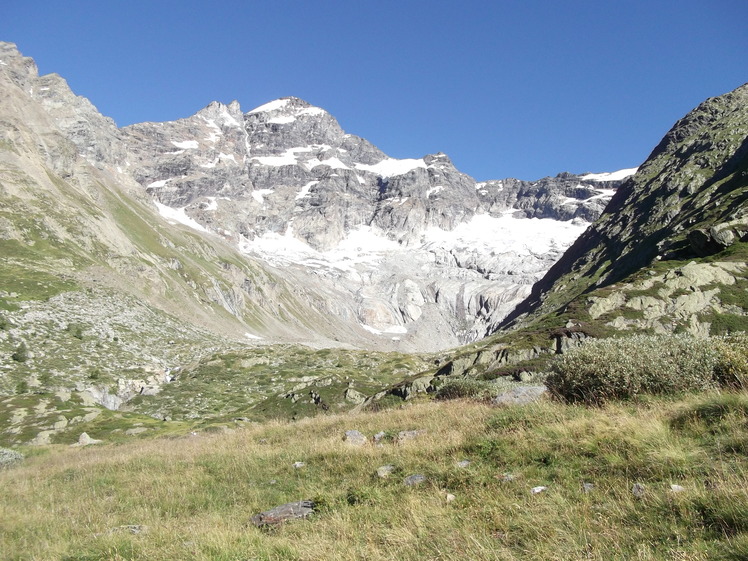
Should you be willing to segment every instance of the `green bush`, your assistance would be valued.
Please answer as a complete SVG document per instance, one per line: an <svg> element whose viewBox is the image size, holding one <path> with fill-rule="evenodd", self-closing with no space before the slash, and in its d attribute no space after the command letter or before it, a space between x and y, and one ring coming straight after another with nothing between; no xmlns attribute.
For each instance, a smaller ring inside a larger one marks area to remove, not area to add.
<svg viewBox="0 0 748 561"><path fill-rule="evenodd" d="M636 335L628 338L603 339L591 341L580 347L570 350L555 361L546 383L552 394L565 400L599 404L611 399L629 399L641 394L666 394L692 390L700 390L715 387L714 370L719 354L712 341L684 335L655 336L649 335Z"/></svg>
<svg viewBox="0 0 748 561"><path fill-rule="evenodd" d="M494 392L494 384L488 381L469 378L459 378L445 382L436 392L435 399L447 400L451 399L468 398L483 399L491 397Z"/></svg>
<svg viewBox="0 0 748 561"><path fill-rule="evenodd" d="M28 350L25 342L21 342L12 354L11 357L14 361L23 363L27 361L29 357L28 354Z"/></svg>
<svg viewBox="0 0 748 561"><path fill-rule="evenodd" d="M718 357L714 372L715 379L720 386L736 389L744 389L748 388L748 336L744 334L727 336L716 340L715 345L718 352Z"/></svg>

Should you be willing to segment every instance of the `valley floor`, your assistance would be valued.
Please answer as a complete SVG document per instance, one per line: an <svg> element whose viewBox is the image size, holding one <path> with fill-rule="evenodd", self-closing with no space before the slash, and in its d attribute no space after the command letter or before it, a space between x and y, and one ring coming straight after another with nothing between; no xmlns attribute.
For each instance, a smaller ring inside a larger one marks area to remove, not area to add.
<svg viewBox="0 0 748 561"><path fill-rule="evenodd" d="M0 471L0 557L10 560L236 560L617 559L745 559L748 555L748 394L722 392L609 404L601 408L563 405L547 401L524 407L497 408L470 401L421 401L395 409L351 415L325 415L290 423L268 422L219 433L204 432L79 448L59 445L23 450L29 455L22 463ZM313 516L268 529L256 529L250 518L279 504L308 499L316 502ZM358 447L344 440L345 431L355 429L370 438L366 444ZM406 476L421 474L426 480L412 487L404 484ZM376 474L381 466L394 466L386 478ZM401 431L422 431L408 438L398 436ZM377 445L371 440L375 433L384 433Z"/></svg>

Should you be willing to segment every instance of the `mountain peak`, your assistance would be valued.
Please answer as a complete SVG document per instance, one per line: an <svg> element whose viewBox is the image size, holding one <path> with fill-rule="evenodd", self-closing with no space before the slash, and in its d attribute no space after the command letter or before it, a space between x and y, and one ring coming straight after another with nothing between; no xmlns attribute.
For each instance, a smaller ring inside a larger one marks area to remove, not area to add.
<svg viewBox="0 0 748 561"><path fill-rule="evenodd" d="M264 104L248 112L247 115L255 115L260 118L266 117L268 123L275 123L280 124L292 121L299 117L303 117L329 115L329 113L323 109L315 106L297 97L283 97Z"/></svg>

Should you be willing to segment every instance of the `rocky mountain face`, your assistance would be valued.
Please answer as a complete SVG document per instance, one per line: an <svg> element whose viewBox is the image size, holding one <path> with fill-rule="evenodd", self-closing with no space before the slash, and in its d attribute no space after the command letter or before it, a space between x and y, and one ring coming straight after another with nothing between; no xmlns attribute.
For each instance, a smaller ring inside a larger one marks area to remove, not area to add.
<svg viewBox="0 0 748 561"><path fill-rule="evenodd" d="M237 264L189 281L183 294L193 303L174 306L179 314L204 298L248 326L251 335L272 340L338 341L370 349L437 350L474 340L491 331L604 207L620 181L620 177L561 175L532 182L509 179L478 183L456 169L444 153L416 159L391 159L364 139L345 133L330 114L297 98L281 98L243 114L238 104L212 103L192 117L169 123L144 123L119 129L87 100L72 93L59 75L38 76L33 60L21 56L14 46L5 42L0 50L4 103L3 133L8 167L23 175L35 166L34 181L43 183L42 189L25 189L24 203L8 201L5 228L8 241L22 238L16 227L22 217L46 216L40 237L54 229L84 261L101 265L99 272L135 280L114 284L138 287L142 276L162 285L149 300L157 306L169 283L161 281L162 274L185 270L180 250L169 237L186 235L185 224L204 248L235 248ZM134 242L132 226L106 206L111 199L129 208L150 231L143 236L170 256L155 259L152 251ZM52 208L38 203L43 198L66 200L74 190L88 198L88 208ZM278 285L292 294L295 305L276 304ZM72 266L70 273L84 281L91 276L90 270ZM18 181L6 181L8 195L20 195ZM250 264L264 279L245 274ZM292 317L297 317L288 330L278 329ZM259 313L265 317L261 322L246 319ZM79 221L77 232L65 222Z"/></svg>
<svg viewBox="0 0 748 561"><path fill-rule="evenodd" d="M635 174L624 182L598 221L583 234L535 287L531 296L509 317L506 323L523 314L537 314L549 311L583 293L613 285L644 269L649 270L653 282L661 272L680 277L687 275L679 267L690 262L711 261L710 267L742 270L737 258L730 258L731 265L720 266L716 256L732 246L736 254L748 231L748 83L722 96L708 99L674 125ZM716 280L711 272L702 281L692 279L691 287L733 284L737 281ZM718 299L704 297L704 309L714 304L720 312ZM690 266L690 276L705 266ZM689 320L695 325L701 323L695 316ZM668 273L677 268L680 273ZM630 299L620 296L622 302Z"/></svg>
<svg viewBox="0 0 748 561"><path fill-rule="evenodd" d="M444 153L416 159L391 159L364 139L345 133L330 114L295 97L276 100L243 114L236 102L226 105L214 102L191 118L169 123L144 123L124 128L121 132L128 154L126 171L152 196L162 215L218 235L245 254L252 255L280 269L299 284L343 292L346 306L328 297L329 314L346 316L358 328L377 340L374 344L406 349L434 350L474 340L486 334L529 292L529 288L584 228L600 214L620 180L613 178L565 174L531 183L512 179L479 183L458 171Z"/></svg>

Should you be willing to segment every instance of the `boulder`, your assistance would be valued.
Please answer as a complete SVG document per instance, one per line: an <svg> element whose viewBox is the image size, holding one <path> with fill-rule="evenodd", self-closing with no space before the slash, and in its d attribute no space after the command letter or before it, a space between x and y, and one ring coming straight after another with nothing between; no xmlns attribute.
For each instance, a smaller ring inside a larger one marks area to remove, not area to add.
<svg viewBox="0 0 748 561"><path fill-rule="evenodd" d="M420 474L414 474L406 477L403 482L405 486L416 486L423 483L428 479L424 475Z"/></svg>
<svg viewBox="0 0 748 561"><path fill-rule="evenodd" d="M400 431L397 436L396 441L399 444L408 441L412 440L426 433L427 431L423 429L413 430Z"/></svg>
<svg viewBox="0 0 748 561"><path fill-rule="evenodd" d="M259 528L278 525L290 520L299 519L304 519L310 516L314 511L315 503L309 499L277 506L267 511L256 514L251 519L252 524Z"/></svg>
<svg viewBox="0 0 748 561"><path fill-rule="evenodd" d="M526 405L540 399L547 391L546 386L521 386L497 395L492 401L493 405Z"/></svg>
<svg viewBox="0 0 748 561"><path fill-rule="evenodd" d="M377 469L377 476L380 478L384 478L388 477L393 473L395 469L395 465L385 465L378 468Z"/></svg>
<svg viewBox="0 0 748 561"><path fill-rule="evenodd" d="M11 449L5 448L0 447L0 468L7 467L18 463L23 461L24 457L21 453Z"/></svg>
<svg viewBox="0 0 748 561"><path fill-rule="evenodd" d="M77 443L70 445L75 447L77 446L79 447L97 444L102 442L102 440L93 439L84 431L79 437L79 439Z"/></svg>
<svg viewBox="0 0 748 561"><path fill-rule="evenodd" d="M363 446L367 444L368 440L366 436L357 430L349 430L345 432L344 441L353 446Z"/></svg>

